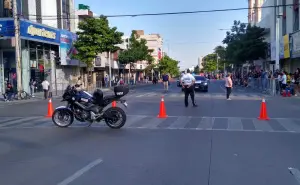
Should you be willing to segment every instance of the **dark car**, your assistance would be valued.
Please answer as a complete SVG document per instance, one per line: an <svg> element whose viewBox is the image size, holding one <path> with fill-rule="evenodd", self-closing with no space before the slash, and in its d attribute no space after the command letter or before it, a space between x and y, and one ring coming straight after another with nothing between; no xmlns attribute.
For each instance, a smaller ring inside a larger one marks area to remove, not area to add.
<svg viewBox="0 0 300 185"><path fill-rule="evenodd" d="M194 76L195 78L195 91L199 91L197 90L201 91L208 92L208 88L209 80L203 76L196 75Z"/></svg>
<svg viewBox="0 0 300 185"><path fill-rule="evenodd" d="M209 79L208 79L203 76L197 75L193 76L195 77L195 91L201 91L208 92L208 89ZM180 87L181 87L180 81L178 79L177 81L177 86ZM183 92L183 89L182 90Z"/></svg>
<svg viewBox="0 0 300 185"><path fill-rule="evenodd" d="M177 82L177 87L181 87L180 79L178 79Z"/></svg>

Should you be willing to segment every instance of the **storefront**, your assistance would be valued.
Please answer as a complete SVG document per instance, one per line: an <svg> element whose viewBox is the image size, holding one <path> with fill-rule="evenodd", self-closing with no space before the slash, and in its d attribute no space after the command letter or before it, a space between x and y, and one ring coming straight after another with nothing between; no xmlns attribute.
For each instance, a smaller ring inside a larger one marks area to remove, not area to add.
<svg viewBox="0 0 300 185"><path fill-rule="evenodd" d="M40 85L43 80L46 79L50 82L54 89L55 79L56 78L54 56L59 56L60 35L60 31L57 29L26 20L20 20L21 51L21 65L22 79L23 89L27 92L29 92L29 85L30 79L34 79L38 84L38 91L42 90ZM4 92L5 81L9 81L16 87L17 82L16 73L16 64L14 42L14 26L12 19L8 19L4 20L0 20L0 33L2 37L0 40L0 81L1 89L0 91Z"/></svg>
<svg viewBox="0 0 300 185"><path fill-rule="evenodd" d="M289 40L290 46L289 44L290 48L291 60L290 67L290 71L291 73L295 72L297 68L300 68L300 31L299 31L292 33L290 36L290 42Z"/></svg>

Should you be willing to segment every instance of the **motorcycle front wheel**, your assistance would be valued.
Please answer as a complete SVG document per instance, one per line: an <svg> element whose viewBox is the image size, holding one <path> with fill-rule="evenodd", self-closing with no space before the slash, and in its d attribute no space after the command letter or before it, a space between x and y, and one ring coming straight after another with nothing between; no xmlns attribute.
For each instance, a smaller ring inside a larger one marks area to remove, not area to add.
<svg viewBox="0 0 300 185"><path fill-rule="evenodd" d="M52 120L55 125L59 127L64 128L68 127L73 124L74 118L73 114L70 110L66 109L58 109L56 110L55 110L52 116Z"/></svg>
<svg viewBox="0 0 300 185"><path fill-rule="evenodd" d="M110 107L105 111L104 115L106 115L104 120L107 126L113 129L119 129L123 127L125 125L126 121L126 114L123 109L122 109L119 107Z"/></svg>

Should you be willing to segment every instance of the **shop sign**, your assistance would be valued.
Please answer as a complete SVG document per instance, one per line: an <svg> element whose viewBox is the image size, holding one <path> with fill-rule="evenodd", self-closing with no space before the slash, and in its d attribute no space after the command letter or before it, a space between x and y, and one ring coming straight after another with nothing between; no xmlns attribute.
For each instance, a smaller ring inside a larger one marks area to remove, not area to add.
<svg viewBox="0 0 300 185"><path fill-rule="evenodd" d="M300 57L300 31L298 31L296 32L291 34L290 39L290 46L291 58L296 58Z"/></svg>
<svg viewBox="0 0 300 185"><path fill-rule="evenodd" d="M0 36L3 37L14 37L14 23L12 19L10 20L0 20Z"/></svg>
<svg viewBox="0 0 300 185"><path fill-rule="evenodd" d="M44 42L60 43L60 34L59 30L43 25L39 24L26 20L21 20L20 23L20 36L29 39L40 40L41 42L45 41Z"/></svg>
<svg viewBox="0 0 300 185"><path fill-rule="evenodd" d="M289 34L287 34L283 36L284 51L284 58L287 59L285 58L290 58L290 54L289 41Z"/></svg>
<svg viewBox="0 0 300 185"><path fill-rule="evenodd" d="M280 59L284 59L284 45L282 40L280 40L280 45L279 43L280 47L279 52L279 57Z"/></svg>
<svg viewBox="0 0 300 185"><path fill-rule="evenodd" d="M56 37L56 33L51 31L45 30L44 28L40 29L42 28L37 28L32 25L30 25L27 30L27 34L31 35L32 36L38 36L47 38L51 39L55 39Z"/></svg>

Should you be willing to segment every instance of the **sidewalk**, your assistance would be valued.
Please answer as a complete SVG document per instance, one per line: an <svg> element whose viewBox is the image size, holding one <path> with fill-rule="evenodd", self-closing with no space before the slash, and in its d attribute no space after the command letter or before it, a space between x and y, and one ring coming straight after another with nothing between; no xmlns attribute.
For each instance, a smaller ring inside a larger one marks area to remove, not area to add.
<svg viewBox="0 0 300 185"><path fill-rule="evenodd" d="M39 101L44 99L44 95L43 92L34 93L35 97L25 100L14 100L9 102L5 102L3 98L4 97L0 97L0 105L4 106L7 105L13 105L26 103ZM135 90L133 89L138 88L152 85L152 83L137 83L136 85L130 86L129 85L130 90ZM56 93L57 92L52 92L52 99L61 99L63 92L64 91L58 91L56 96ZM109 88L102 88L101 90L105 93L112 93L113 91L113 87ZM93 93L93 91L88 92L91 93Z"/></svg>

